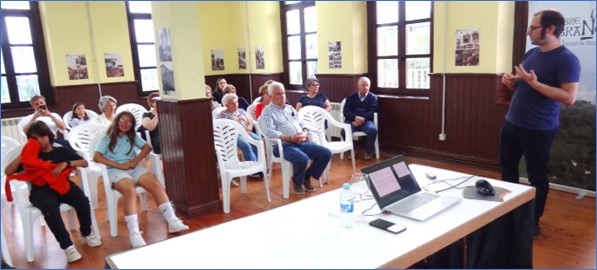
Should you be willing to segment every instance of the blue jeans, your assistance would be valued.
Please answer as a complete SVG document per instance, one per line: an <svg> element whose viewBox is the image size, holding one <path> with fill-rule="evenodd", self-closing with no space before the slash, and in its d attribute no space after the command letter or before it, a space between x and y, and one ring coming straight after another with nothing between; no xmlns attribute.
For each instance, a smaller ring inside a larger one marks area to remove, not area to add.
<svg viewBox="0 0 597 270"><path fill-rule="evenodd" d="M297 184L302 184L305 179L305 176L308 175L316 179L319 179L331 159L332 153L329 149L312 142L306 142L299 144L285 143L282 145L285 159L293 164L293 181ZM273 147L273 154L277 157L279 157L279 152L278 147ZM314 161L307 170L307 166L310 160Z"/></svg>
<svg viewBox="0 0 597 270"><path fill-rule="evenodd" d="M535 207L534 220L538 221L543 214L549 190L548 168L549 154L551 147L558 129L544 131L528 129L516 126L505 120L500 132L500 145L499 160L501 168L502 180L515 183L519 183L519 162L524 153L529 183L536 188Z"/></svg>
<svg viewBox="0 0 597 270"><path fill-rule="evenodd" d="M243 154L245 161L257 161L257 147L248 142L242 135L239 135L237 142L238 149L239 148L240 148ZM247 133L254 139L260 141L261 141L261 137L256 134L252 132Z"/></svg>
<svg viewBox="0 0 597 270"><path fill-rule="evenodd" d="M361 131L367 134L366 139L365 148L365 152L368 154L373 154L375 150L375 143L377 136L377 132L378 132L373 121L367 121L360 126L358 127L353 126L350 121L347 120L346 123L348 123L351 127L352 132ZM344 130L342 130L341 133L342 138L345 138Z"/></svg>

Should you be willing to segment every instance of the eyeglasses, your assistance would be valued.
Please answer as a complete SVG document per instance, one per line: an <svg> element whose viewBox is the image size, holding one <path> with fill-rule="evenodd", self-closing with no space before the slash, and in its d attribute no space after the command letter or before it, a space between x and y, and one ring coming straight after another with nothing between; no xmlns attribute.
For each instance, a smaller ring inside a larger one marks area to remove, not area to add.
<svg viewBox="0 0 597 270"><path fill-rule="evenodd" d="M311 86L317 87L321 86L318 84L311 84Z"/></svg>
<svg viewBox="0 0 597 270"><path fill-rule="evenodd" d="M121 123L128 125L132 125L132 121L126 121L126 120L121 118L119 121Z"/></svg>
<svg viewBox="0 0 597 270"><path fill-rule="evenodd" d="M529 26L528 31L529 32L531 32L535 30L535 29L544 28L541 26L531 26L533 25Z"/></svg>

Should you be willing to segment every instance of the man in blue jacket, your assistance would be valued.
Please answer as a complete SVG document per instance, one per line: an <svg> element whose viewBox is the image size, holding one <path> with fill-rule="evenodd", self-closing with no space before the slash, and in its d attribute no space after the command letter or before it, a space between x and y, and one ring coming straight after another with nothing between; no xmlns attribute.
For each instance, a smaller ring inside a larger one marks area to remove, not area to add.
<svg viewBox="0 0 597 270"><path fill-rule="evenodd" d="M374 124L374 113L377 112L378 104L378 99L376 95L369 92L370 86L370 80L366 77L360 77L357 83L357 91L349 95L346 99L343 110L343 114L345 118L345 122L351 124L352 132L361 131L367 134L366 139L364 160L371 160L375 149L375 143L377 136L377 130Z"/></svg>

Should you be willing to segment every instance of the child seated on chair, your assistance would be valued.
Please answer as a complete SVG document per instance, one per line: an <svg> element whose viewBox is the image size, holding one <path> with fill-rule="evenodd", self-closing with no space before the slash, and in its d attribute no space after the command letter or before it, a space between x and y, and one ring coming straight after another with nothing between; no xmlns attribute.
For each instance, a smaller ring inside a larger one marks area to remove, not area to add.
<svg viewBox="0 0 597 270"><path fill-rule="evenodd" d="M130 235L131 244L133 248L141 247L146 245L139 229L137 214L136 193L136 185L140 186L152 194L164 217L168 223L169 233L176 233L190 228L182 222L175 214L169 198L160 182L157 180L156 176L148 171L143 167L139 166L139 162L151 151L151 147L142 139L136 135L135 126L135 117L131 112L123 111L115 116L114 120L108 129L107 134L99 140L95 148L95 152L93 157L94 161L106 165L108 169L108 175L113 188L122 194L124 202L124 209L125 219ZM134 149L136 147L142 151L137 155Z"/></svg>
<svg viewBox="0 0 597 270"><path fill-rule="evenodd" d="M73 243L62 219L60 211L60 204L65 203L72 206L76 211L80 226L80 232L90 247L99 247L102 243L92 230L91 210L89 200L78 186L67 178L75 167L87 167L89 163L67 147L54 147L54 134L45 122L37 121L31 124L26 133L28 140L19 156L6 167L5 172L7 176L7 181L14 179L32 181L32 186L29 198L32 205L39 209L42 213L48 226L59 243L61 248L64 249L69 263L79 260L83 257L77 250ZM7 192L7 200L12 201L12 196L8 187ZM15 174L24 169L23 173Z"/></svg>

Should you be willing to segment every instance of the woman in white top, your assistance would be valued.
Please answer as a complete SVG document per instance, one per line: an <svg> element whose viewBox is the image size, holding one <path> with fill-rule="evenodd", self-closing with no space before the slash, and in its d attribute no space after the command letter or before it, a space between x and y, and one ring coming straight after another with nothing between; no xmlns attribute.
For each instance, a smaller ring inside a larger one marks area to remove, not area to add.
<svg viewBox="0 0 597 270"><path fill-rule="evenodd" d="M114 97L110 96L103 96L99 99L99 103L98 105L101 112L103 113L94 119L97 123L102 124L108 126L112 123L113 117L114 117L117 105L117 101Z"/></svg>

